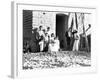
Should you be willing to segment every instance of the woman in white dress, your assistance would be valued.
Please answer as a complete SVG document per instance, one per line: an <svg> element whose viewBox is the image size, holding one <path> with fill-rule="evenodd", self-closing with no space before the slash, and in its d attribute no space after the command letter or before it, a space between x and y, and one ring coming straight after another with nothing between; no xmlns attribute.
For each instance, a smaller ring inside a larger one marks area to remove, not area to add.
<svg viewBox="0 0 100 80"><path fill-rule="evenodd" d="M49 51L51 51L52 53L52 51L56 52L59 51L60 47L59 48L60 43L59 42L58 37L55 37L53 41L52 39L51 42L49 44Z"/></svg>
<svg viewBox="0 0 100 80"><path fill-rule="evenodd" d="M55 52L59 51L60 47L60 43L57 36L56 38L55 36L54 41L54 51L57 51Z"/></svg>

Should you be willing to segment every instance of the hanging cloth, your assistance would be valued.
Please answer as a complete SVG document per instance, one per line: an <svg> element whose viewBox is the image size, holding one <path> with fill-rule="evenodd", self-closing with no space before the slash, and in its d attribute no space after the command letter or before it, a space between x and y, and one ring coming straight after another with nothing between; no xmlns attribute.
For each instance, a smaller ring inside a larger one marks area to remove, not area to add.
<svg viewBox="0 0 100 80"><path fill-rule="evenodd" d="M77 18L76 13L69 13L68 25L68 29L71 29L72 33L74 30L77 30L78 26L76 25L77 21L76 22Z"/></svg>

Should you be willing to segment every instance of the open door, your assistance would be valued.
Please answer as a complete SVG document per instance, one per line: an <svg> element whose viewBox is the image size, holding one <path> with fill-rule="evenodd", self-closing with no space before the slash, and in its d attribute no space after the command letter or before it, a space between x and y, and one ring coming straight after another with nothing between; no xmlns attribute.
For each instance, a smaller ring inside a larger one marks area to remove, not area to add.
<svg viewBox="0 0 100 80"><path fill-rule="evenodd" d="M67 43L65 34L67 29L68 29L68 15L64 14L56 14L56 37L57 35L60 41L60 48L63 50L67 50Z"/></svg>

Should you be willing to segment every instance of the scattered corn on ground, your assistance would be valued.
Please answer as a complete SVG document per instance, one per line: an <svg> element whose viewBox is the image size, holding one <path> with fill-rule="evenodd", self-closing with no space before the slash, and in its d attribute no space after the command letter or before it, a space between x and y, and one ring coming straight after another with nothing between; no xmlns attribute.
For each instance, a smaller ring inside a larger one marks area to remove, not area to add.
<svg viewBox="0 0 100 80"><path fill-rule="evenodd" d="M90 53L79 51L73 51L75 52L71 51L61 51L59 52L46 52L32 53L24 53L23 56L23 69L25 70L29 69L42 68L40 69L45 68L57 68L61 67L65 68L70 67L87 67L91 66L91 57Z"/></svg>

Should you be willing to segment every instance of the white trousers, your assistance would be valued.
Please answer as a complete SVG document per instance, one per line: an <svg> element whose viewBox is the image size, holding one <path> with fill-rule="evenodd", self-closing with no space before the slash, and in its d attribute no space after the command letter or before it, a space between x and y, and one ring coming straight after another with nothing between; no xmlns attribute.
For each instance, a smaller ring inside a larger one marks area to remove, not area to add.
<svg viewBox="0 0 100 80"><path fill-rule="evenodd" d="M73 51L78 51L79 49L79 41L81 40L77 39L79 40L75 40L74 43L73 47Z"/></svg>
<svg viewBox="0 0 100 80"><path fill-rule="evenodd" d="M39 43L40 47L40 51L43 51L44 47L44 42L42 41Z"/></svg>

